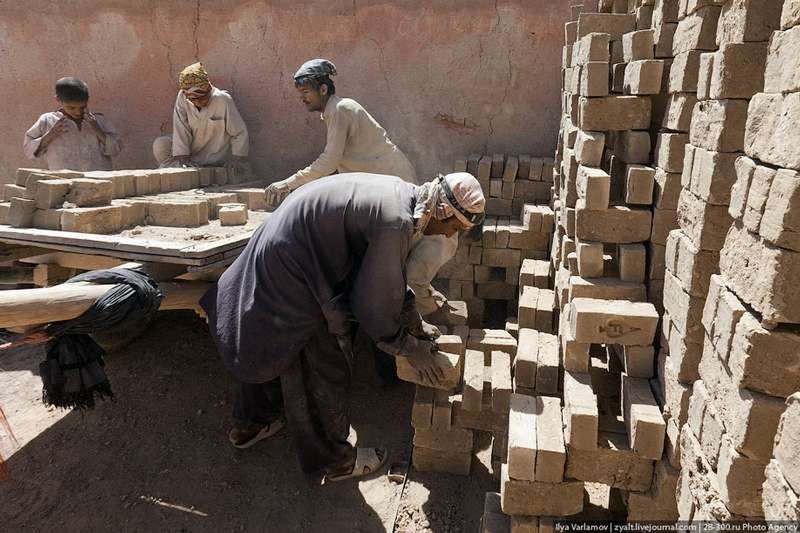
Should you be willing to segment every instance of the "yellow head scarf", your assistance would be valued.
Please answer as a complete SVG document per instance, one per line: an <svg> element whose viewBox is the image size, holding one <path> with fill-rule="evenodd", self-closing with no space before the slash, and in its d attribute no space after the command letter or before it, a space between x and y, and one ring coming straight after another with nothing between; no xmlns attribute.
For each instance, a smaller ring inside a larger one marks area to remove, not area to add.
<svg viewBox="0 0 800 533"><path fill-rule="evenodd" d="M205 85L209 83L209 77L207 72L201 63L198 62L183 69L179 76L179 80L181 89L189 89L191 88Z"/></svg>

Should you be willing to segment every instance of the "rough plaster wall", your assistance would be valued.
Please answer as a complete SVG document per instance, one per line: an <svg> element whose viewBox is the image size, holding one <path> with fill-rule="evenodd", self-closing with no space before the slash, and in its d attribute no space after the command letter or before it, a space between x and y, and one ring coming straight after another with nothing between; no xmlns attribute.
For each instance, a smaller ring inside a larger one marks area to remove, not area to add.
<svg viewBox="0 0 800 533"><path fill-rule="evenodd" d="M151 167L151 139L171 130L171 109L175 96L179 69L199 58L206 65L216 85L232 93L251 131L251 157L257 170L266 177L279 180L314 159L324 145L324 129L318 117L305 111L292 85L291 75L304 60L319 56L330 58L338 66L337 93L357 99L388 131L392 139L406 152L422 176L450 168L453 158L473 152L550 154L555 147L559 113L559 86L563 24L568 12L568 0L253 0L132 0L72 0L68 2L0 0L0 93L5 103L0 123L0 181L8 181L17 166L36 166L22 157L21 142L25 131L41 113L55 108L52 85L59 76L76 75L88 81L92 95L90 108L105 113L123 133L125 149L114 165L118 168Z"/></svg>

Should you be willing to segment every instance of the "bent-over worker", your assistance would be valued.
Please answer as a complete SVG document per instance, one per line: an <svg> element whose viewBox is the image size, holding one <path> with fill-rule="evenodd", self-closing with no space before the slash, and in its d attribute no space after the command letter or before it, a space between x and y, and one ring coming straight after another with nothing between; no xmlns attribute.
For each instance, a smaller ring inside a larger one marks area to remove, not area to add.
<svg viewBox="0 0 800 533"><path fill-rule="evenodd" d="M387 459L385 448L355 448L347 442L349 431L346 396L353 368L352 340L357 326L377 343L378 347L396 357L407 357L412 365L435 383L442 375L431 354L436 345L418 333L421 321L413 306L413 293L407 290L404 263L414 240L425 234L451 235L483 221L485 200L478 181L467 173L456 173L416 187L396 177L354 173L320 179L291 195L254 234L245 249L200 302L209 319L210 332L228 370L243 384L233 413L237 423L228 436L235 447L246 448L281 429L283 408L304 473L334 481L376 472Z"/></svg>
<svg viewBox="0 0 800 533"><path fill-rule="evenodd" d="M249 140L247 127L229 93L214 86L210 82L208 73L201 63L195 63L182 70L179 76L180 89L177 95L173 111L173 132L171 136L159 136L153 143L153 154L160 167L169 166L224 166L237 169L245 174L250 172L248 161Z"/></svg>
<svg viewBox="0 0 800 533"><path fill-rule="evenodd" d="M50 170L67 169L77 171L112 170L112 158L121 152L121 143L117 132L103 114L88 111L89 91L87 84L81 80L70 76L58 80L55 85L56 98L59 108L55 111L42 114L33 126L26 132L23 144L25 155L33 160L43 158Z"/></svg>

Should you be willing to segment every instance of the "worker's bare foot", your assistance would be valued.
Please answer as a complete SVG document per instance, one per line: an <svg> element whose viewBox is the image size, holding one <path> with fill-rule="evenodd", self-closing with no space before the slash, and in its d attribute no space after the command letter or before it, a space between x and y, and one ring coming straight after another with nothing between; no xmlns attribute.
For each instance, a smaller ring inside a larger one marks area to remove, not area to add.
<svg viewBox="0 0 800 533"><path fill-rule="evenodd" d="M286 422L284 417L281 416L267 425L255 424L248 424L238 425L229 432L229 440L234 447L241 449L249 448L258 442L274 435L284 427Z"/></svg>
<svg viewBox="0 0 800 533"><path fill-rule="evenodd" d="M387 449L380 447L374 448L359 448L353 449L351 455L344 462L339 465L332 467L325 476L324 481L339 481L366 476L374 473L380 470L385 464L388 457Z"/></svg>

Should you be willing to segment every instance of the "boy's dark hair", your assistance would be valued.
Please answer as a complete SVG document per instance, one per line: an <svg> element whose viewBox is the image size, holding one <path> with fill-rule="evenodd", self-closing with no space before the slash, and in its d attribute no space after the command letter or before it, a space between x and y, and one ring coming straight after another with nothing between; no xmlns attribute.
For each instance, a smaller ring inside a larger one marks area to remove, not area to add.
<svg viewBox="0 0 800 533"><path fill-rule="evenodd" d="M89 92L87 84L78 78L70 77L65 77L58 80L55 85L55 90L58 100L66 102L85 102L89 100Z"/></svg>
<svg viewBox="0 0 800 533"><path fill-rule="evenodd" d="M295 86L299 86L310 85L314 90L319 91L321 86L325 85L328 89L327 96L333 96L336 91L334 82L327 76L322 76L318 77L308 77L295 81Z"/></svg>

